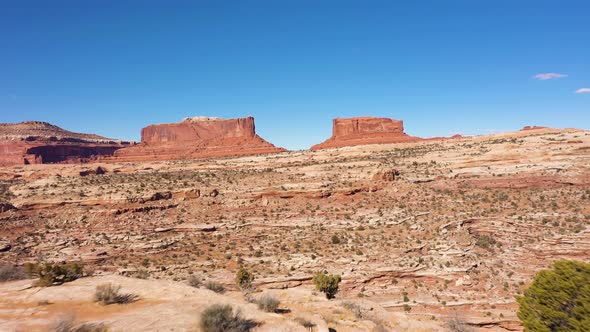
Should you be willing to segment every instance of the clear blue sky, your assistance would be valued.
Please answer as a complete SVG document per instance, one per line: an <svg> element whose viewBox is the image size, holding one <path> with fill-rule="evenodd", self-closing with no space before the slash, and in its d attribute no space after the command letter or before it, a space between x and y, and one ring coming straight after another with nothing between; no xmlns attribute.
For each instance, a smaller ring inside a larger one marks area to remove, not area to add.
<svg viewBox="0 0 590 332"><path fill-rule="evenodd" d="M347 1L298 0L170 1L83 0L0 1L0 122L19 122L23 120L45 120L74 131L91 132L110 137L139 140L141 127L154 123L176 122L185 117L200 115L231 117L255 116L258 134L277 145L293 149L306 148L331 136L331 118L370 115L405 119L408 134L429 137L456 133L471 134L513 130L529 124L590 129L590 93L575 93L579 89L590 88L590 1L498 0ZM549 73L568 76L539 81L532 76Z"/></svg>

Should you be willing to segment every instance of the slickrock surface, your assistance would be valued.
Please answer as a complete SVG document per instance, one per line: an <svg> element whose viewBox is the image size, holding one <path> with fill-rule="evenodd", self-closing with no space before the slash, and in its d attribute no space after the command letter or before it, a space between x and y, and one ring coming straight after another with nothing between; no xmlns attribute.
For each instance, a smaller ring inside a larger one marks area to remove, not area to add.
<svg viewBox="0 0 590 332"><path fill-rule="evenodd" d="M404 131L403 121L387 118L365 117L357 117L353 118L337 118L333 120L333 136L324 142L311 147L312 150L371 144L378 144L412 142L421 140L420 138L407 135Z"/></svg>
<svg viewBox="0 0 590 332"><path fill-rule="evenodd" d="M197 117L186 119L179 123L151 125L142 129L142 140L141 144L117 151L115 155L117 161L143 161L189 159L208 157L214 157L238 155L250 155L274 153L286 150L278 148L264 140L255 133L254 117L223 120L218 118Z"/></svg>
<svg viewBox="0 0 590 332"><path fill-rule="evenodd" d="M386 331L444 331L448 319L457 316L477 331L521 331L515 298L527 287L536 273L561 258L590 261L590 131L542 129L503 134L432 141L369 145L336 149L214 159L78 165L55 164L0 168L0 201L10 205L0 213L0 261L6 264L21 264L39 259L54 261L82 261L98 274L148 278L148 280L114 279L125 291L136 292L143 298L138 303L101 309L90 302L93 286L103 279L85 279L51 289L17 290L12 282L0 285L0 328L48 324L49 318L68 311L67 294L75 294L75 310L83 321L103 322L118 331L124 322L152 323L166 331L176 322L180 332L193 323L206 303L228 300L243 308L245 315L264 323L253 331L269 331L294 321L297 316L312 318L320 331L373 331L380 326ZM291 313L264 314L255 310L236 289L234 277L240 265L255 273L255 297L262 292L276 292ZM337 299L328 301L313 293L311 280L315 272L323 270L343 275ZM218 297L202 289L191 292L175 288L193 275L225 285L229 293ZM348 301L374 308L356 316L343 305ZM186 293L180 305L171 305L177 293ZM152 318L158 311L170 318L156 323ZM55 306L36 305L45 295ZM162 302L162 312L149 307ZM66 292L71 286L82 293Z"/></svg>
<svg viewBox="0 0 590 332"><path fill-rule="evenodd" d="M255 331L274 332L280 331L305 332L309 331L296 320L303 318L314 325L314 331L328 331L328 325L340 332L371 331L378 326L388 329L400 327L402 331L429 331L437 328L435 324L428 322L411 322L406 315L399 313L391 313L379 308L378 304L365 300L354 300L359 312L363 313L365 317L357 318L354 312L345 305L346 301L329 301L319 294L314 294L310 286L297 289L275 290L254 293L249 297L256 299L266 295L271 295L280 300L284 313L267 313L258 309L256 304L247 302L242 294L234 291L218 294L203 287L199 288L191 287L185 283L162 280L148 280L111 275L84 278L55 287L43 288L31 287L34 281L28 280L0 284L0 317L10 317L10 319L0 319L0 331L21 331L42 332L49 331L59 323L69 319L75 324L88 323L101 323L109 327L109 331L199 331L199 314L209 306L215 304L229 305L241 311L242 316L259 324ZM138 296L137 302L121 305L101 305L92 301L97 286L106 283L121 286L121 292Z"/></svg>
<svg viewBox="0 0 590 332"><path fill-rule="evenodd" d="M130 143L111 139L92 134L84 134L71 132L46 122L27 121L22 123L12 124L0 124L0 165L17 165L66 162L78 162L90 160L102 156L111 156L115 151Z"/></svg>

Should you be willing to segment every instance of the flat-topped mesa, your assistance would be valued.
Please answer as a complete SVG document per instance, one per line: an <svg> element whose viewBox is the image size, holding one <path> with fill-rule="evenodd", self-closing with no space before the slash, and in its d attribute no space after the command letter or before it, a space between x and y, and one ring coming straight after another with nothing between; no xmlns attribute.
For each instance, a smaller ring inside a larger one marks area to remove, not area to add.
<svg viewBox="0 0 590 332"><path fill-rule="evenodd" d="M548 127L542 126L526 126L522 128L521 131L527 131L538 130L542 130L553 129Z"/></svg>
<svg viewBox="0 0 590 332"><path fill-rule="evenodd" d="M180 123L152 125L143 128L141 133L142 143L149 144L156 144L172 142L195 142L219 139L232 138L238 138L251 139L256 137L254 121L253 117L226 120L218 118L202 117L196 117L192 118L186 118Z"/></svg>
<svg viewBox="0 0 590 332"><path fill-rule="evenodd" d="M27 121L19 123L8 123L0 124L0 166L23 165L29 164L52 163L85 162L113 155L116 150L131 144L124 141L112 139L92 134L78 133L72 132L46 122L36 121Z"/></svg>
<svg viewBox="0 0 590 332"><path fill-rule="evenodd" d="M404 131L403 121L389 118L363 117L357 117L353 118L337 118L333 120L333 136L324 142L311 147L312 150L371 144L379 144L398 143L419 141L421 138L409 136Z"/></svg>
<svg viewBox="0 0 590 332"><path fill-rule="evenodd" d="M255 131L254 117L250 117L234 119L223 119L211 117L194 117L185 119L178 123L150 125L142 129L142 139L141 144L120 150L115 153L115 159L119 161L142 161L188 159L237 155L249 155L273 153L287 151L283 148L278 148L258 136Z"/></svg>

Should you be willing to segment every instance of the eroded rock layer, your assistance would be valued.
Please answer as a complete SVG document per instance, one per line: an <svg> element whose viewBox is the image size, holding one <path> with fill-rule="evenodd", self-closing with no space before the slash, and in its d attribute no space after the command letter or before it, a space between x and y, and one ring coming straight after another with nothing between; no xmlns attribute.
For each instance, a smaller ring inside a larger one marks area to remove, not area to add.
<svg viewBox="0 0 590 332"><path fill-rule="evenodd" d="M141 144L116 151L115 156L118 161L134 161L169 160L227 156L232 155L248 155L272 153L286 151L276 147L258 136L255 131L254 117L222 120L218 118L196 117L186 119L178 123L151 125L142 129L142 140Z"/></svg>
<svg viewBox="0 0 590 332"><path fill-rule="evenodd" d="M46 122L32 121L26 121L21 123L11 124L0 124L0 166L48 163L83 162L107 156L112 156L116 150L128 145L129 142L111 139L96 135L71 132Z"/></svg>
<svg viewBox="0 0 590 332"><path fill-rule="evenodd" d="M333 120L333 133L332 137L322 143L312 146L311 149L313 150L370 144L375 144L398 143L419 141L421 138L409 136L404 131L403 121L387 118L365 117L356 117L354 118L337 118Z"/></svg>

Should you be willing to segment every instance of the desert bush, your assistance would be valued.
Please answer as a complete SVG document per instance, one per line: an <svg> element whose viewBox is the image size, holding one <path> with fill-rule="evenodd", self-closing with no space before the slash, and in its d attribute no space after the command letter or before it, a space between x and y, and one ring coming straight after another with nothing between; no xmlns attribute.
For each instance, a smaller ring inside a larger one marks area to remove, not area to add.
<svg viewBox="0 0 590 332"><path fill-rule="evenodd" d="M551 269L541 271L536 275L532 284L524 291L524 295L516 298L520 306L517 315L522 322L526 331L535 332L543 332L588 331L590 324L590 264L578 261L559 260L555 262Z"/></svg>
<svg viewBox="0 0 590 332"><path fill-rule="evenodd" d="M304 318L298 317L294 319L294 320L309 331L312 331L316 324Z"/></svg>
<svg viewBox="0 0 590 332"><path fill-rule="evenodd" d="M359 304L352 302L348 301L343 303L342 302L343 308L344 307L352 312L357 319L364 319L366 318L363 310Z"/></svg>
<svg viewBox="0 0 590 332"><path fill-rule="evenodd" d="M324 272L321 272L316 274L313 278L313 282L317 290L324 293L328 299L333 299L338 291L339 284L341 281L341 275L329 275Z"/></svg>
<svg viewBox="0 0 590 332"><path fill-rule="evenodd" d="M4 282L9 281L26 279L27 277L24 268L10 265L3 265L1 266L0 267L0 282Z"/></svg>
<svg viewBox="0 0 590 332"><path fill-rule="evenodd" d="M280 304L280 302L275 296L268 294L266 294L262 296L256 301L259 309L268 312L276 312Z"/></svg>
<svg viewBox="0 0 590 332"><path fill-rule="evenodd" d="M253 273L249 272L249 271L242 267L237 271L236 276L236 283L239 288L243 290L247 290L252 288L252 283L255 278Z"/></svg>
<svg viewBox="0 0 590 332"><path fill-rule="evenodd" d="M29 263L25 264L25 272L31 277L38 277L39 279L36 284L36 286L43 287L48 287L57 284L73 281L83 276L83 265L76 262L54 263L46 262L48 263Z"/></svg>
<svg viewBox="0 0 590 332"><path fill-rule="evenodd" d="M201 277L194 275L192 275L188 280L188 284L193 287L198 288L202 286L203 282Z"/></svg>
<svg viewBox="0 0 590 332"><path fill-rule="evenodd" d="M225 292L225 287L222 285L216 282L212 281L209 281L205 283L205 287L210 290L211 290L217 293L221 293Z"/></svg>
<svg viewBox="0 0 590 332"><path fill-rule="evenodd" d="M229 305L218 305L213 305L204 310L201 316L200 327L205 332L244 332L249 331L257 325L254 321L242 318L239 310L235 310Z"/></svg>
<svg viewBox="0 0 590 332"><path fill-rule="evenodd" d="M105 305L114 304L124 304L134 302L138 297L133 294L124 294L120 292L121 286L109 283L97 285L94 297L95 302L98 302Z"/></svg>
<svg viewBox="0 0 590 332"><path fill-rule="evenodd" d="M491 252L495 251L494 250L494 246L496 246L498 242L495 239L488 235L478 235L476 239L476 245Z"/></svg>
<svg viewBox="0 0 590 332"><path fill-rule="evenodd" d="M56 332L108 332L108 329L101 323L88 323L76 324L74 315L68 315L63 317L56 322L52 330Z"/></svg>
<svg viewBox="0 0 590 332"><path fill-rule="evenodd" d="M469 326L465 321L465 320L458 316L453 316L455 317L451 317L446 323L446 326L450 332L472 332L475 330Z"/></svg>

